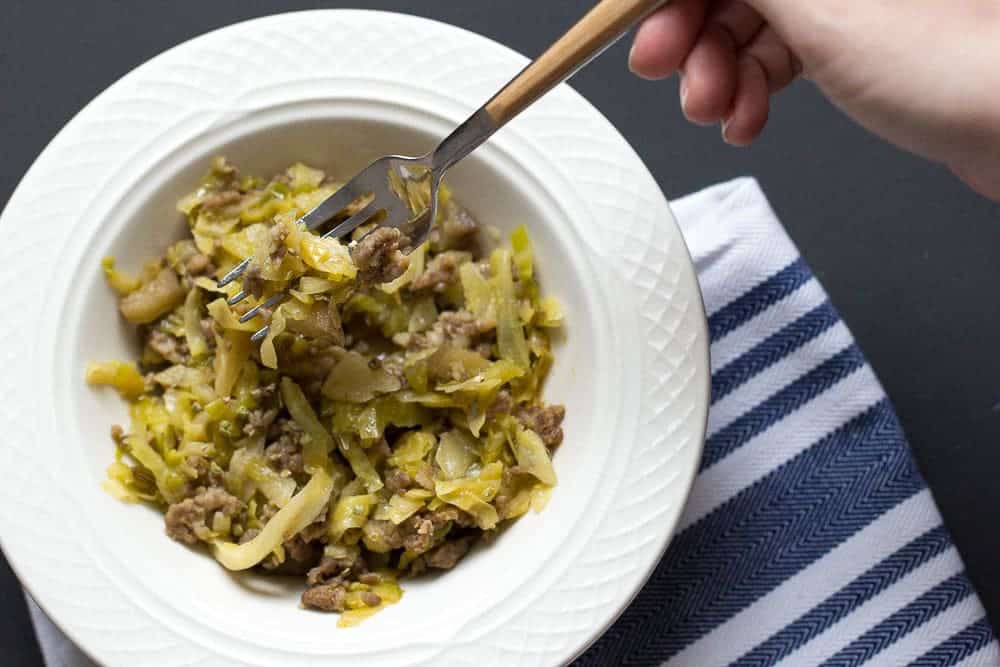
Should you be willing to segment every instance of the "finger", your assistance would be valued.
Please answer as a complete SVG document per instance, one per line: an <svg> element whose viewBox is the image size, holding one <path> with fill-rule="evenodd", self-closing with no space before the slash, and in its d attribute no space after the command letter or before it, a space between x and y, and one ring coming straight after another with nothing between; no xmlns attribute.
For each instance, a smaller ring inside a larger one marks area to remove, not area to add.
<svg viewBox="0 0 1000 667"><path fill-rule="evenodd" d="M769 110L769 94L767 78L759 61L749 57L742 57L738 64L738 83L731 111L723 123L722 130L723 139L728 143L737 146L747 146L759 135L767 121Z"/></svg>
<svg viewBox="0 0 1000 667"><path fill-rule="evenodd" d="M717 24L708 24L682 66L681 97L682 108L687 118L693 122L706 125L718 123L730 108L736 88L736 49L728 32Z"/></svg>
<svg viewBox="0 0 1000 667"><path fill-rule="evenodd" d="M765 26L744 49L742 54L751 57L759 62L768 82L768 88L771 93L777 92L791 83L801 71L801 66L798 60L774 30L769 26Z"/></svg>
<svg viewBox="0 0 1000 667"><path fill-rule="evenodd" d="M764 23L762 16L742 0L723 0L712 12L708 20L713 23L717 23L727 31L738 48L748 44L760 30Z"/></svg>
<svg viewBox="0 0 1000 667"><path fill-rule="evenodd" d="M688 54L700 31L705 18L706 0L676 0L645 19L637 31L629 58L629 68L638 75L650 79L662 79L674 73Z"/></svg>

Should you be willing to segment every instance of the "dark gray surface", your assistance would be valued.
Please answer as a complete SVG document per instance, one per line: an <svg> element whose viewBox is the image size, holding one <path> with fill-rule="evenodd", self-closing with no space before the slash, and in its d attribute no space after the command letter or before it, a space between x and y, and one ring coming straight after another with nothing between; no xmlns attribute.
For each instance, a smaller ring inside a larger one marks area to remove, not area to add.
<svg viewBox="0 0 1000 667"><path fill-rule="evenodd" d="M896 151L851 124L824 101L809 84L799 83L776 99L766 135L750 150L731 149L720 142L717 129L696 129L684 123L676 103L676 81L654 84L639 81L625 72L626 44L620 44L576 77L573 85L603 111L641 154L670 198L743 173L757 176L779 214L846 319L893 400L925 474L995 626L1000 618L1000 576L995 565L1000 543L996 520L1000 497L1000 356L993 346L1000 328L1000 208L969 192L942 169ZM96 94L144 60L190 37L245 18L295 9L360 5L426 15L482 33L533 56L591 4L590 0L526 1L405 0L358 3L243 0L56 3L5 0L0 28L0 124L5 158L0 166L0 201L5 201L28 166L57 130ZM6 621L0 625L4 664L36 664L37 658L14 578L0 569L0 601Z"/></svg>

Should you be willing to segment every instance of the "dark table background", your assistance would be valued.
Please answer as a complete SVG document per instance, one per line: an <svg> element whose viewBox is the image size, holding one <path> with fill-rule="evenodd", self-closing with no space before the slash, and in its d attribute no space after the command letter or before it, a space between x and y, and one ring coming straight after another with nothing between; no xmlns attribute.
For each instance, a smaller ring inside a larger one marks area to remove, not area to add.
<svg viewBox="0 0 1000 667"><path fill-rule="evenodd" d="M625 71L627 44L621 43L579 74L572 84L611 119L642 156L669 198L746 173L758 177L776 210L853 331L894 402L921 466L995 627L1000 621L1000 531L997 527L1000 492L1000 355L994 346L1000 327L1000 208L969 192L943 169L897 151L851 124L807 83L798 82L774 101L770 124L760 142L742 151L723 145L716 128L695 128L685 123L678 108L676 82L642 83ZM242 19L297 9L352 6L408 12L434 18L485 34L526 54L535 55L592 4L592 0L533 1L519 0L393 0L342 2L303 2L288 0L93 0L82 2L3 0L0 18L0 122L3 158L0 164L0 202L6 202L25 170L59 128L100 91L143 61L188 38ZM41 663L17 581L0 558L0 643L5 665L33 665Z"/></svg>

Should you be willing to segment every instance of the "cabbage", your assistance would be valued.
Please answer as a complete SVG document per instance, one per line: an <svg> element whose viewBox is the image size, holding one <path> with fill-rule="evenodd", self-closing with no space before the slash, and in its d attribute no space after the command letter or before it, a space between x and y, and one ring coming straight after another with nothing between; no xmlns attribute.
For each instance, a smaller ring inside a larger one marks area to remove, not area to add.
<svg viewBox="0 0 1000 667"><path fill-rule="evenodd" d="M468 262L459 266L459 274L464 296L466 309L481 320L495 319L493 296L489 281L483 277L477 264L472 262Z"/></svg>
<svg viewBox="0 0 1000 667"><path fill-rule="evenodd" d="M225 299L219 298L209 303L207 309L209 314L221 328L228 330L248 332L253 333L265 325L259 314L243 324L239 321L239 317L235 314L227 303Z"/></svg>
<svg viewBox="0 0 1000 667"><path fill-rule="evenodd" d="M374 494L342 496L333 507L329 524L329 538L334 542L340 541L349 530L360 528L365 524L372 509L378 501L378 496Z"/></svg>
<svg viewBox="0 0 1000 667"><path fill-rule="evenodd" d="M231 457L229 469L226 475L227 486L245 501L249 500L258 489L269 501L278 507L283 507L291 500L296 488L295 480L289 476L283 476L269 466L262 453L262 441L252 449L248 447L238 449Z"/></svg>
<svg viewBox="0 0 1000 667"><path fill-rule="evenodd" d="M215 393L220 397L226 397L230 396L250 355L250 337L248 333L236 330L226 330L222 335L216 334L216 353L214 361L215 379Z"/></svg>
<svg viewBox="0 0 1000 667"><path fill-rule="evenodd" d="M435 456L435 461L445 479L452 480L465 476L472 465L478 461L477 444L473 438L458 430L452 430L440 434L438 447Z"/></svg>
<svg viewBox="0 0 1000 667"><path fill-rule="evenodd" d="M514 440L514 452L518 465L526 472L531 474L546 485L554 486L557 482L556 475L544 443L534 431L523 428L518 428Z"/></svg>
<svg viewBox="0 0 1000 667"><path fill-rule="evenodd" d="M390 396L383 396L364 404L340 402L332 404L333 416L333 432L345 434L355 434L363 440L372 441L382 437L387 426L408 427L418 426L431 421L429 413L422 406L412 403L403 403Z"/></svg>
<svg viewBox="0 0 1000 667"><path fill-rule="evenodd" d="M492 283L496 310L497 330L497 343L501 357L512 362L526 371L530 364L529 353L522 325L518 311L519 306L514 290L511 272L511 253L503 248L494 251L491 257L491 265L494 276Z"/></svg>
<svg viewBox="0 0 1000 667"><path fill-rule="evenodd" d="M370 360L357 352L347 351L331 371L323 384L322 391L325 396L334 400L361 403L370 400L378 395L395 391L401 388L401 381Z"/></svg>
<svg viewBox="0 0 1000 667"><path fill-rule="evenodd" d="M516 227L511 235L511 241L514 263L518 273L519 280L525 283L532 280L533 276L533 253L526 226L522 224Z"/></svg>
<svg viewBox="0 0 1000 667"><path fill-rule="evenodd" d="M105 257L101 263L102 269L106 280L111 287L121 296L125 296L139 289L141 285L140 279L129 274L115 269L115 261L113 257Z"/></svg>
<svg viewBox="0 0 1000 667"><path fill-rule="evenodd" d="M133 363L116 361L99 362L87 364L85 379L90 385L106 385L115 389L127 400L134 400L145 392L145 381Z"/></svg>
<svg viewBox="0 0 1000 667"><path fill-rule="evenodd" d="M398 292L403 287L409 284L424 272L425 258L429 245L425 242L419 246L409 254L409 262L405 271L395 279L389 282L381 284L378 289L390 294Z"/></svg>
<svg viewBox="0 0 1000 667"><path fill-rule="evenodd" d="M375 513L374 518L380 520L388 520L396 525L400 524L408 518L424 508L425 504L423 500L405 495L394 494L389 500L387 504L380 505Z"/></svg>
<svg viewBox="0 0 1000 667"><path fill-rule="evenodd" d="M303 460L307 470L311 468L318 468L324 465L335 445L333 439L327 430L322 425L299 386L288 377L283 377L280 388L283 401L293 419L309 437L307 441L303 443Z"/></svg>
<svg viewBox="0 0 1000 667"><path fill-rule="evenodd" d="M496 462L485 465L476 475L453 480L435 480L436 495L440 500L464 510L473 516L478 526L485 530L494 529L499 519L496 509L490 503L498 492L502 478L503 464Z"/></svg>
<svg viewBox="0 0 1000 667"><path fill-rule="evenodd" d="M464 381L439 384L436 390L449 394L458 392L475 396L489 395L505 383L524 375L524 370L508 360L500 360L490 364L482 371Z"/></svg>
<svg viewBox="0 0 1000 667"><path fill-rule="evenodd" d="M550 328L562 326L563 320L563 313L560 304L553 297L545 297L540 301L535 320L538 326Z"/></svg>
<svg viewBox="0 0 1000 667"><path fill-rule="evenodd" d="M130 322L140 324L153 322L171 311L183 302L185 293L174 271L168 268L162 268L154 278L120 300L119 308L124 318Z"/></svg>
<svg viewBox="0 0 1000 667"><path fill-rule="evenodd" d="M405 434L398 439L392 452L386 461L389 465L400 468L412 474L422 467L426 459L437 442L437 438L431 433L423 431L413 431Z"/></svg>
<svg viewBox="0 0 1000 667"><path fill-rule="evenodd" d="M286 170L289 180L289 184L292 191L297 193L306 192L316 189L322 182L325 177L324 172L318 169L311 168L301 163L295 163Z"/></svg>
<svg viewBox="0 0 1000 667"><path fill-rule="evenodd" d="M201 308L202 304L200 292L196 289L191 289L185 298L183 311L185 336L191 356L196 359L205 356L208 351L208 345L201 327Z"/></svg>
<svg viewBox="0 0 1000 667"><path fill-rule="evenodd" d="M427 360L427 366L430 377L436 380L465 380L487 370L491 364L486 358L474 351L455 347L450 345L441 345Z"/></svg>
<svg viewBox="0 0 1000 667"><path fill-rule="evenodd" d="M356 476L364 485L371 494L380 490L384 485L367 454L357 441L338 435L337 440L338 446L341 453L347 461Z"/></svg>
<svg viewBox="0 0 1000 667"><path fill-rule="evenodd" d="M248 569L256 565L285 542L315 520L328 503L333 487L333 481L329 472L323 468L318 468L313 474L306 486L297 494L269 520L258 535L246 543L238 545L230 542L218 541L213 542L213 555L227 569L236 571Z"/></svg>
<svg viewBox="0 0 1000 667"><path fill-rule="evenodd" d="M261 344L260 351L261 363L268 368L277 369L278 361L274 342L276 338L284 332L286 327L286 321L283 310L283 305L275 309L271 317L267 334Z"/></svg>
<svg viewBox="0 0 1000 667"><path fill-rule="evenodd" d="M384 580L370 588L371 592L377 594L381 600L381 604L375 607L361 606L354 606L341 614L337 624L341 628L351 627L380 611L389 605L398 603L402 596L402 590L395 580L382 575Z"/></svg>

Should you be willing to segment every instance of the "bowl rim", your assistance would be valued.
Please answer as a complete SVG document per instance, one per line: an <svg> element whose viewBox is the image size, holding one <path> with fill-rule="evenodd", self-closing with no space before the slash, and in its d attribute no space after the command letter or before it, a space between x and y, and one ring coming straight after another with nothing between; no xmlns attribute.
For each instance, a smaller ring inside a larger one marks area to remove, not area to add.
<svg viewBox="0 0 1000 667"><path fill-rule="evenodd" d="M709 398L708 334L704 308L694 275L694 268L665 199L642 162L625 140L595 108L566 85L553 93L547 107L558 111L562 105L583 117L588 129L598 128L602 137L615 151L615 159L639 178L640 199L652 209L651 216L668 229L656 230L672 240L670 256L678 264L676 282L688 298L685 324L689 337L688 350L693 360L694 375L687 382L692 403L689 433L692 442L683 448L685 458L674 487L680 502L671 506L668 518L656 534L654 543L646 546L645 567L630 578L628 596L617 601L617 608L601 620L599 627L591 627L570 650L562 650L558 659L568 661L581 654L609 628L642 587L665 550L679 520L681 508L693 484L705 436ZM125 92L128 86L140 84L162 66L170 66L172 60L188 58L194 48L266 26L289 30L293 26L322 20L369 26L375 23L390 21L424 31L447 34L449 39L487 50L498 60L519 66L525 62L524 58L487 38L434 20L399 14L366 10L313 10L281 14L249 20L216 30L172 48L128 73L80 111L53 139L21 180L0 218L0 238L10 237L15 221L33 200L51 190L47 175L54 173L54 156L77 141ZM54 622L83 650L94 658L101 651L71 623L61 622L65 617L59 601L42 592L36 600ZM24 573L21 545L10 548L7 529L0 532L0 543L22 585L34 595L33 579ZM535 124L527 117L514 125L514 131L527 135L534 134L543 123L540 116ZM645 227L641 232L648 235L651 231Z"/></svg>

